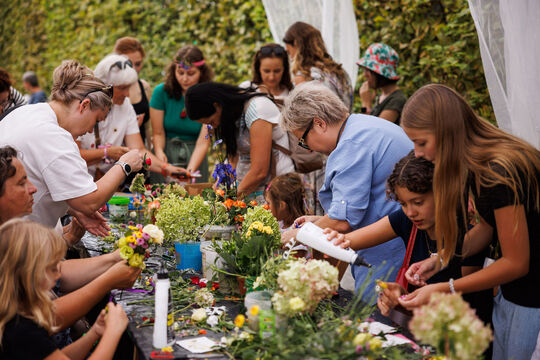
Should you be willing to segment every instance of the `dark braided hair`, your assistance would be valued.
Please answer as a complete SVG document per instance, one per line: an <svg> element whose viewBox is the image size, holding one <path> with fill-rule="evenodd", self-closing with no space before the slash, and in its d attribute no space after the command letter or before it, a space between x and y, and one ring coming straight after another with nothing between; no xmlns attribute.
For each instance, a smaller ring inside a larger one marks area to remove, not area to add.
<svg viewBox="0 0 540 360"><path fill-rule="evenodd" d="M398 199L395 189L398 187L402 187L412 192L420 194L424 194L432 191L434 164L426 159L419 157L415 157L413 150L409 154L397 162L392 173L387 180L387 188L386 193L388 198L397 201Z"/></svg>
<svg viewBox="0 0 540 360"><path fill-rule="evenodd" d="M15 167L12 163L13 158L17 158L17 151L13 147L9 146L0 147L0 196L3 196L5 191L5 184L7 180L15 175L16 171Z"/></svg>

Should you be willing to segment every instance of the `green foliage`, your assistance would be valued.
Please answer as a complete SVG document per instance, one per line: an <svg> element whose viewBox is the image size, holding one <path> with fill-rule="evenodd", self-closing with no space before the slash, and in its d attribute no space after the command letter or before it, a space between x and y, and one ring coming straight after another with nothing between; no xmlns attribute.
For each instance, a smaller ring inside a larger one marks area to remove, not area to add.
<svg viewBox="0 0 540 360"><path fill-rule="evenodd" d="M7 69L16 81L15 85L20 89L22 72L34 69L46 89L50 89L53 69L64 59L74 58L94 69L101 58L112 51L116 39L123 36L135 36L141 41L147 53L141 76L154 86L163 81L164 70L180 47L194 43L201 47L216 74L215 80L235 84L251 77L250 65L254 50L272 39L261 0L163 0L159 1L143 0L130 2L115 0L12 0L0 7L2 41L0 45L0 66ZM456 89L465 96L479 114L494 121L480 57L476 33L466 0L354 0L360 37L361 54L371 42L384 42L396 49L400 56L401 86L408 96L423 85L432 82L444 83ZM360 101L355 100L355 110L359 111ZM364 79L360 72L358 87Z"/></svg>
<svg viewBox="0 0 540 360"><path fill-rule="evenodd" d="M279 224L276 218L272 214L270 210L266 210L263 206L258 205L252 209L248 209L245 219L242 225L243 235L248 231L250 227L254 222L259 221L265 226L270 226L272 230L274 242L279 245L281 244L281 234L279 228Z"/></svg>
<svg viewBox="0 0 540 360"><path fill-rule="evenodd" d="M398 52L400 59L398 70L402 78L398 83L409 97L416 90L427 83L442 83L454 88L464 96L478 113L491 121L495 120L485 80L474 23L469 11L467 0L406 0L396 1L374 0L355 0L356 15L359 29L361 55L372 42L383 42L391 46ZM365 79L360 71L358 88ZM361 102L355 101L355 109L359 110Z"/></svg>

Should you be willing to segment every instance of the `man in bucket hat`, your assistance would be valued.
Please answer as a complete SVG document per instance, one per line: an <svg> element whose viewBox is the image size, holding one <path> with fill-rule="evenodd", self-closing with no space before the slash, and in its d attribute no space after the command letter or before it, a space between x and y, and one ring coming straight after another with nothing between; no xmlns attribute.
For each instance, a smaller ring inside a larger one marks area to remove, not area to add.
<svg viewBox="0 0 540 360"><path fill-rule="evenodd" d="M396 82L400 79L397 73L397 67L399 60L397 52L388 45L381 43L374 43L369 46L364 55L357 63L359 66L363 67L366 80L362 85L360 89L360 95L362 103L362 112L383 118L399 125L401 111L407 99L405 95L400 89ZM381 89L382 94L377 97L375 89Z"/></svg>

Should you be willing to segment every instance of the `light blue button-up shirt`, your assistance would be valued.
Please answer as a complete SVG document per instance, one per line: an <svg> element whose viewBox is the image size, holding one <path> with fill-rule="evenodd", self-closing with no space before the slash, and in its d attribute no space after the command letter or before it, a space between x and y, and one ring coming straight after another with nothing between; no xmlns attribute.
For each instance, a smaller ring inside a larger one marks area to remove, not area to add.
<svg viewBox="0 0 540 360"><path fill-rule="evenodd" d="M325 173L325 181L319 193L319 200L324 210L331 219L347 221L353 230L372 224L400 207L399 203L386 199L386 181L398 161L413 149L413 144L400 127L386 120L366 115L352 114L347 120L336 148L328 157ZM358 293L370 272L371 276L365 286L362 298L368 302L373 302L375 279L383 279L389 274L388 281L394 281L404 258L405 248L402 239L396 238L388 242L371 248L357 251L373 266L371 270L365 267L352 266L352 272L355 279L355 288Z"/></svg>

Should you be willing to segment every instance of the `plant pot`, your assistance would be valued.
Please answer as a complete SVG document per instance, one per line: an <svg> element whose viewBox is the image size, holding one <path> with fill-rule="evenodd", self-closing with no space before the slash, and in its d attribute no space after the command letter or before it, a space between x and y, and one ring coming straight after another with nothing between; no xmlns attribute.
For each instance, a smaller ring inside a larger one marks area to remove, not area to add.
<svg viewBox="0 0 540 360"><path fill-rule="evenodd" d="M212 280L216 277L217 279L217 275L212 266L222 269L223 268L223 264L222 260L216 252L212 245L212 241L201 241L202 265L202 271L203 277L207 279Z"/></svg>
<svg viewBox="0 0 540 360"><path fill-rule="evenodd" d="M243 296L248 292L252 292L253 290L253 284L256 279L255 277L250 277L246 278L242 277L237 277L238 289L239 293Z"/></svg>
<svg viewBox="0 0 540 360"><path fill-rule="evenodd" d="M207 225L204 230L205 232L204 238L209 241L213 239L230 240L232 235L232 232L236 230L236 225Z"/></svg>
<svg viewBox="0 0 540 360"><path fill-rule="evenodd" d="M176 268L181 270L192 269L196 271L201 271L202 267L202 257L200 245L202 245L198 242L196 243L175 243L176 264Z"/></svg>

